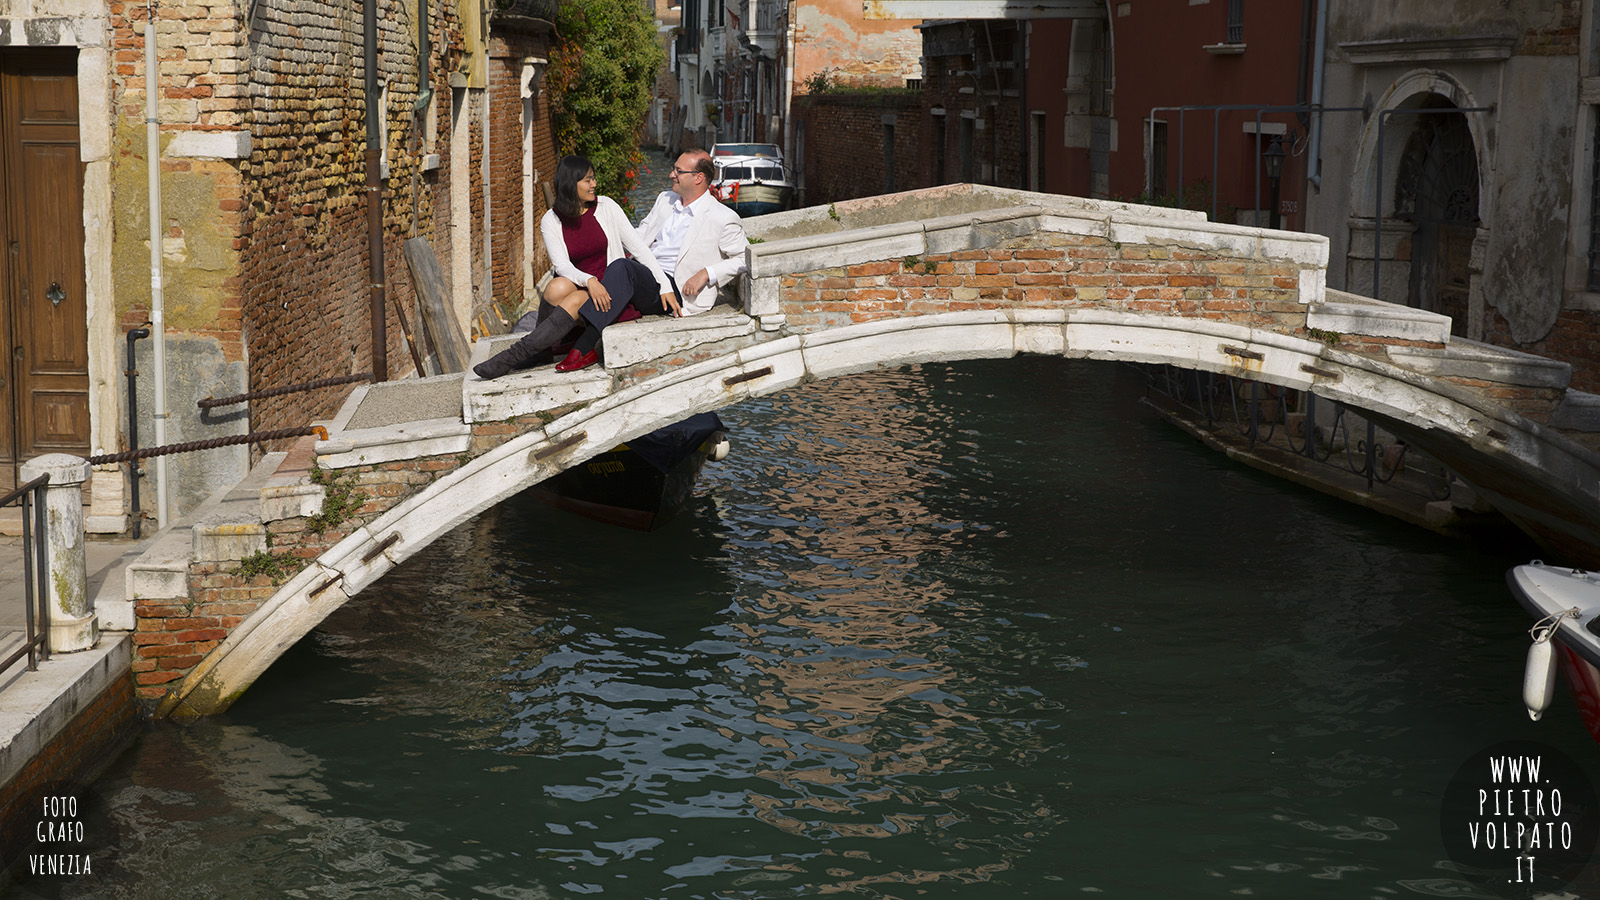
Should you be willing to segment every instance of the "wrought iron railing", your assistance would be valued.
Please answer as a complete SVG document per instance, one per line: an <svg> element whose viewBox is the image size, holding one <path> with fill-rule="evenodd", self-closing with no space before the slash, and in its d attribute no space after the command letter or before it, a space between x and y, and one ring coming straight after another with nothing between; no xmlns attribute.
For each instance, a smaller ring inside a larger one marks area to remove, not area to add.
<svg viewBox="0 0 1600 900"><path fill-rule="evenodd" d="M0 659L0 672L4 672L24 657L28 660L28 671L36 670L40 661L48 658L49 608L46 599L45 581L48 533L45 527L44 493L49 481L49 474L44 474L0 498L0 508L16 505L22 507L23 589L24 618L23 645Z"/></svg>
<svg viewBox="0 0 1600 900"><path fill-rule="evenodd" d="M1149 389L1204 420L1207 428L1215 432L1231 432L1247 439L1252 450L1259 443L1277 446L1299 457L1365 479L1369 493L1380 485L1431 500L1449 500L1454 474L1441 463L1379 428L1369 419L1341 403L1317 397L1314 393L1282 388L1256 381L1162 365L1145 365Z"/></svg>

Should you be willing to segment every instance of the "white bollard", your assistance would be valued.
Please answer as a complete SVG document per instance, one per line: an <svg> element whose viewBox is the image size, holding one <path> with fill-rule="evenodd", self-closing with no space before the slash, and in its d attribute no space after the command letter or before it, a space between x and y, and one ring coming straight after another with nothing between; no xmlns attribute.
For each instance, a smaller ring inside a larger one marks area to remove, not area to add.
<svg viewBox="0 0 1600 900"><path fill-rule="evenodd" d="M91 649L98 640L98 619L89 607L84 523L82 503L82 484L89 478L90 464L84 459L64 454L48 454L24 462L19 471L23 484L47 473L51 477L45 492L45 509L47 548L44 585L40 586L47 600L50 615L49 648L53 654Z"/></svg>

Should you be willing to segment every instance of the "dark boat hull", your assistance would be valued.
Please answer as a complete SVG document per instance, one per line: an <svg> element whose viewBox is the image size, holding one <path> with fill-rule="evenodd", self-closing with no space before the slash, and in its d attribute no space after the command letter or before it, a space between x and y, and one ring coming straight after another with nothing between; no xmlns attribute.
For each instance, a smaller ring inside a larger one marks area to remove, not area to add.
<svg viewBox="0 0 1600 900"><path fill-rule="evenodd" d="M617 447L550 478L529 489L531 495L558 508L608 524L640 530L653 530L671 519L692 497L694 485L712 444L720 440L722 425L714 414L703 414Z"/></svg>

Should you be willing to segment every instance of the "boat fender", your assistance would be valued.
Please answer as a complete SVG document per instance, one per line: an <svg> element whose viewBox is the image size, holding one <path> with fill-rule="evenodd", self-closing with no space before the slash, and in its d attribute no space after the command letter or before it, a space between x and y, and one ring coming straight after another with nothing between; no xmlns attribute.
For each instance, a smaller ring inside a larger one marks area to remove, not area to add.
<svg viewBox="0 0 1600 900"><path fill-rule="evenodd" d="M1538 721L1549 707L1553 697L1557 662L1553 644L1547 633L1530 646L1527 656L1523 688L1523 699L1531 720Z"/></svg>
<svg viewBox="0 0 1600 900"><path fill-rule="evenodd" d="M724 432L716 432L707 442L708 446L707 455L708 461L717 462L723 460L729 455L731 445Z"/></svg>

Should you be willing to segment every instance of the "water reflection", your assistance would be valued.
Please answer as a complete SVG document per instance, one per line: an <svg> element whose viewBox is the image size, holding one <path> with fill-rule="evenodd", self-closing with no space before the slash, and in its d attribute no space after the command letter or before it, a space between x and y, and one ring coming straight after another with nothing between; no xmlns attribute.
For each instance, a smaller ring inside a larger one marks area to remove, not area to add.
<svg viewBox="0 0 1600 900"><path fill-rule="evenodd" d="M1439 861L1437 795L1462 759L1493 741L1527 736L1594 757L1573 711L1558 705L1534 731L1516 701L1525 622L1499 586L1505 560L1485 557L1242 470L1139 412L1137 380L1120 369L1048 359L870 372L727 410L735 455L707 470L697 502L670 527L646 536L620 532L535 505L507 504L453 533L330 617L221 719L187 729L155 729L103 784L110 874L94 889L49 887L46 896L545 897L787 898L844 892L867 897L1015 896L1102 892L1134 896L1264 895L1338 898L1460 891L1467 882Z"/></svg>

